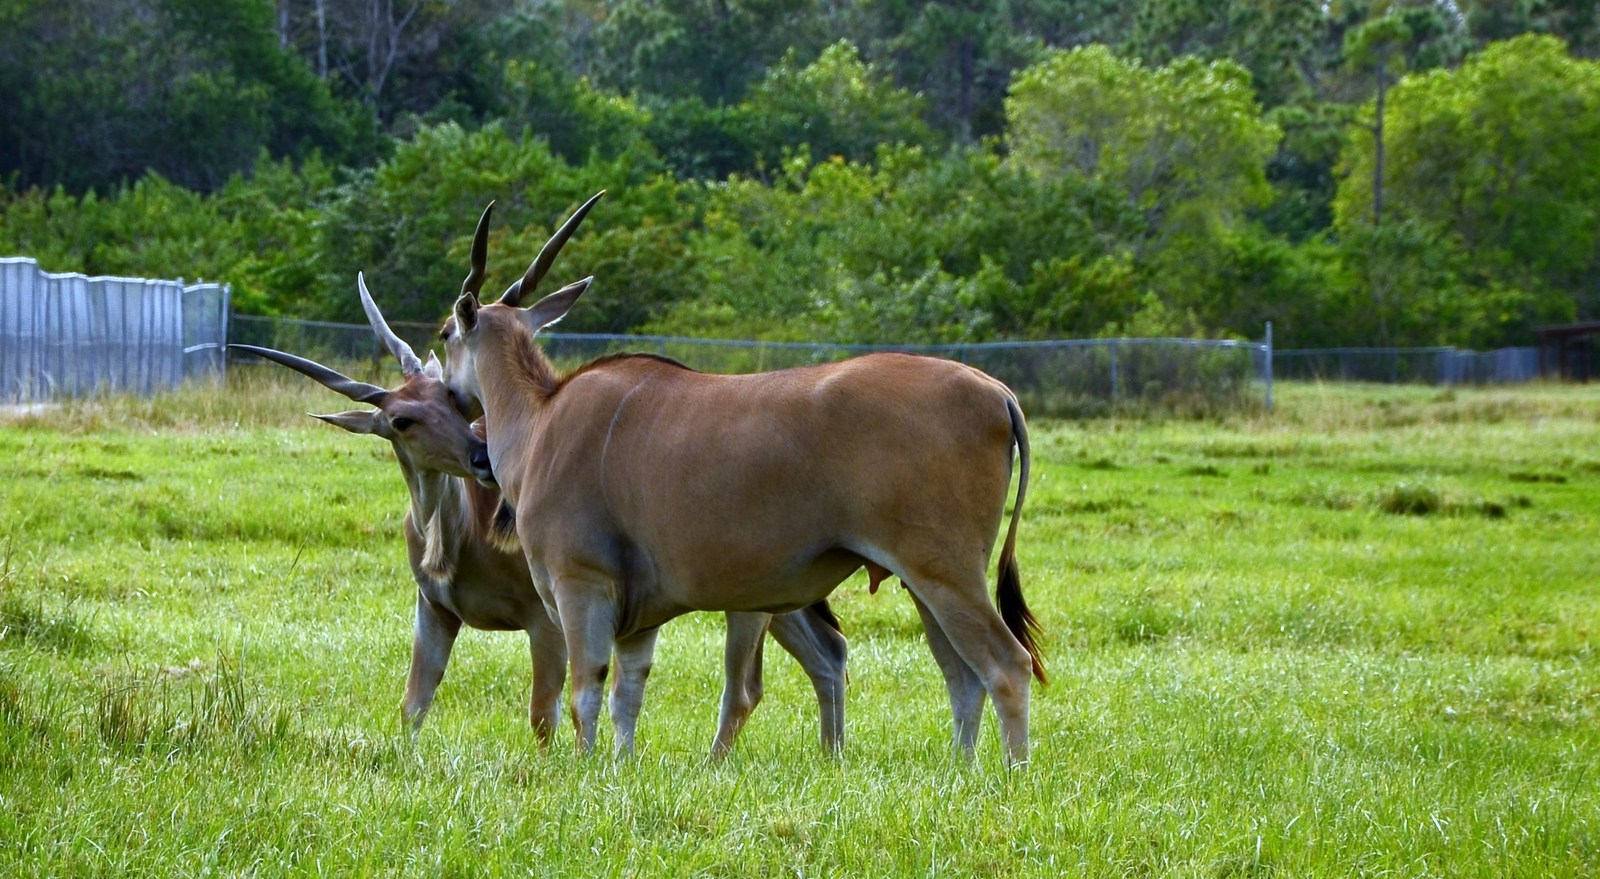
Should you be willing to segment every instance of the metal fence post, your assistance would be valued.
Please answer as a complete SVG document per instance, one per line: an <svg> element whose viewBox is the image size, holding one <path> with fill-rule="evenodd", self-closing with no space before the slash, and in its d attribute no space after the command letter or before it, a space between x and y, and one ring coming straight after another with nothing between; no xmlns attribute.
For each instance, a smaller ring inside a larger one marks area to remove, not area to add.
<svg viewBox="0 0 1600 879"><path fill-rule="evenodd" d="M1274 407L1273 390L1274 365L1273 360L1273 325L1271 321L1267 321L1265 325L1265 353L1266 375L1266 408L1270 413Z"/></svg>
<svg viewBox="0 0 1600 879"><path fill-rule="evenodd" d="M219 348L219 369L222 375L226 377L228 362L227 346L230 340L229 336L231 329L231 284L223 284L221 294L221 316L219 324L220 329Z"/></svg>
<svg viewBox="0 0 1600 879"><path fill-rule="evenodd" d="M1120 397L1119 376L1117 354L1117 342L1113 340L1109 342L1110 360L1111 395L1113 404L1117 403Z"/></svg>

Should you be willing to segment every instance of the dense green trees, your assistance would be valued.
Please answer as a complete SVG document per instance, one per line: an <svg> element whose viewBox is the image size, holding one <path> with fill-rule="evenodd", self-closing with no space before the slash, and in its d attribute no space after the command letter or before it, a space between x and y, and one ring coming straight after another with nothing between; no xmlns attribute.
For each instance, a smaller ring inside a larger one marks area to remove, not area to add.
<svg viewBox="0 0 1600 879"><path fill-rule="evenodd" d="M1592 4L1354 0L1323 4L1179 0L625 0L0 0L0 251L30 254L53 270L229 279L244 311L356 320L353 277L361 269L395 319L435 320L460 284L471 226L485 201L499 200L490 258L494 278L513 279L564 212L598 188L611 190L562 263L600 278L596 297L563 328L867 341L972 340L1142 332L1255 334L1271 319L1284 345L1522 343L1534 323L1600 316L1600 31Z"/></svg>
<svg viewBox="0 0 1600 879"><path fill-rule="evenodd" d="M1373 213L1368 182L1374 173L1375 151L1369 138L1351 139L1344 164L1350 172L1335 203L1336 226L1344 240L1369 242L1372 256L1367 284L1383 336L1486 343L1534 324L1596 314L1600 268L1600 64L1571 59L1558 39L1525 36L1489 46L1454 70L1439 69L1402 81L1392 90L1383 181L1389 211L1381 218Z"/></svg>
<svg viewBox="0 0 1600 879"><path fill-rule="evenodd" d="M63 186L75 191L130 182L150 170L191 189L214 190L233 173L251 167L262 148L277 156L305 157L317 151L336 161L356 160L377 148L376 130L364 115L338 102L323 82L275 42L270 4L262 0L211 3L206 0L2 0L0 7L0 140L0 174L14 175L20 185Z"/></svg>

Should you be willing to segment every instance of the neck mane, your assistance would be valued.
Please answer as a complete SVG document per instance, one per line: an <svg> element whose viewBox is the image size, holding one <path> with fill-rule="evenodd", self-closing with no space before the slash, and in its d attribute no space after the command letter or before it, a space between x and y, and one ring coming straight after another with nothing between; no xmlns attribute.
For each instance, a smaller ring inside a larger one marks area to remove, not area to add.
<svg viewBox="0 0 1600 879"><path fill-rule="evenodd" d="M459 478L435 471L419 471L402 460L401 467L410 495L410 512L413 526L421 537L423 548L419 569L425 575L437 582L446 583L454 578L457 551L469 525L462 482Z"/></svg>
<svg viewBox="0 0 1600 879"><path fill-rule="evenodd" d="M645 360L688 371L693 369L672 358L650 353L625 352L603 355L565 374L557 371L536 341L535 336L519 319L507 319L507 315L495 315L491 332L485 335L486 344L480 350L480 359L490 367L495 385L492 391L487 385L482 388L485 397L492 397L507 404L506 414L527 411L527 403L544 404L557 394L570 380L587 372L619 362ZM480 383L484 371L479 369Z"/></svg>
<svg viewBox="0 0 1600 879"><path fill-rule="evenodd" d="M526 395L540 403L545 402L559 390L563 380L535 341L535 337L513 313L498 317L493 326L484 328L494 331L484 338L495 342L480 354L489 362L496 384L518 395ZM485 371L479 369L480 381Z"/></svg>

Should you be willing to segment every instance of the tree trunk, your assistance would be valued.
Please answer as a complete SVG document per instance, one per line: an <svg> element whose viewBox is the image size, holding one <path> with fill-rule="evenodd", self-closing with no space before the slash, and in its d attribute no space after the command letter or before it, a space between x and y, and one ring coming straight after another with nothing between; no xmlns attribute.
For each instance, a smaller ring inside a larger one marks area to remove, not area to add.
<svg viewBox="0 0 1600 879"><path fill-rule="evenodd" d="M315 10L316 14L318 41L318 63L317 70L319 78L326 81L328 73L327 54L327 40L325 6L325 0L316 0Z"/></svg>
<svg viewBox="0 0 1600 879"><path fill-rule="evenodd" d="M973 37L963 37L958 44L958 73L957 110L960 142L967 144L972 143L973 113L973 93L975 86L975 49Z"/></svg>
<svg viewBox="0 0 1600 879"><path fill-rule="evenodd" d="M1374 124L1373 221L1375 227L1381 225L1383 208L1383 187L1385 155L1384 150L1384 123L1386 88L1386 63L1380 58L1376 66L1377 79L1376 108Z"/></svg>

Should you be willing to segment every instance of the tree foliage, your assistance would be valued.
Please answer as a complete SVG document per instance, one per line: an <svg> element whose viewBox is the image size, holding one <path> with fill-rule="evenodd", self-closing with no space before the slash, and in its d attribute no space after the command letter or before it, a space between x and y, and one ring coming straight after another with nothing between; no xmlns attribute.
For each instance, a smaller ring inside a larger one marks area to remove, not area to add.
<svg viewBox="0 0 1600 879"><path fill-rule="evenodd" d="M214 3L192 0L7 0L0 36L0 124L0 173L14 173L22 185L62 185L73 191L130 182L150 170L188 188L210 190L253 163L262 148L276 156L307 157L315 151L341 161L372 148L371 129L353 109L340 104L302 64L276 44L271 25L271 5L263 0Z"/></svg>
<svg viewBox="0 0 1600 879"><path fill-rule="evenodd" d="M0 249L36 256L51 269L230 280L242 311L359 321L352 280L361 269L395 320L435 321L460 287L472 225L486 201L498 200L490 264L495 279L514 279L565 212L599 188L610 192L561 263L599 278L597 292L564 328L867 341L955 341L1150 332L1256 335L1268 319L1285 345L1525 343L1531 323L1600 316L1600 108L1594 4L1497 0L1342 0L1332 3L1063 0L538 0L0 0Z"/></svg>
<svg viewBox="0 0 1600 879"><path fill-rule="evenodd" d="M1454 70L1440 69L1402 81L1393 91L1386 145L1391 159L1384 175L1393 213L1426 233L1435 246L1410 245L1411 250L1438 250L1430 259L1456 263L1448 278L1460 287L1455 296L1482 299L1468 323L1487 323L1482 334L1493 337L1500 328L1594 313L1600 270L1600 64L1571 58L1555 37L1527 36L1492 45ZM1343 160L1351 173L1336 202L1337 223L1348 237L1364 236L1372 218L1357 181L1370 177L1373 152L1366 140L1352 139ZM1400 289L1403 296L1439 295L1440 278L1435 274Z"/></svg>
<svg viewBox="0 0 1600 879"><path fill-rule="evenodd" d="M1245 71L1226 61L1207 64L1187 58L1171 66L1151 69L1116 57L1103 47L1093 46L1055 55L1018 75L1007 104L1012 159L1044 178L1072 175L1112 182L1128 192L1133 202L1156 219L1174 211L1182 200L1205 197L1217 200L1224 211L1235 214L1264 195L1263 166L1276 142L1277 131L1260 117Z"/></svg>
<svg viewBox="0 0 1600 879"><path fill-rule="evenodd" d="M711 105L736 103L769 65L779 60L792 47L798 46L809 53L820 47L823 24L818 0L620 0L599 11L595 39L602 63L597 71L607 83L633 94L651 93L669 98L697 98Z"/></svg>
<svg viewBox="0 0 1600 879"><path fill-rule="evenodd" d="M1250 209L1264 205L1270 194L1265 172L1281 133L1256 106L1246 71L1231 62L1184 58L1166 67L1152 68L1118 58L1100 45L1056 54L1017 75L1007 105L1012 160L1043 179L1074 178L1105 185L1124 195L1130 209L1139 212L1146 237L1137 244L1141 256L1161 250L1183 251L1242 221Z"/></svg>

